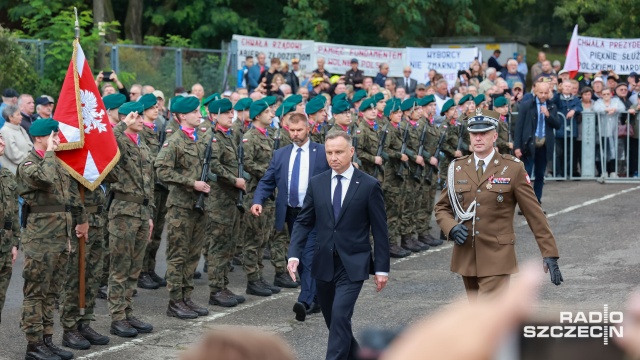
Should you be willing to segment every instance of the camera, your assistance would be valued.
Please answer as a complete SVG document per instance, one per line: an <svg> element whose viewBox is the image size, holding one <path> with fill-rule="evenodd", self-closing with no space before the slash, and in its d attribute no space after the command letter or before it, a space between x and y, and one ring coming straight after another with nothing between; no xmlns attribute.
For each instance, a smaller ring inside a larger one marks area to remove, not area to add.
<svg viewBox="0 0 640 360"><path fill-rule="evenodd" d="M111 79L110 78L113 73L112 71L103 71L103 81L111 81Z"/></svg>

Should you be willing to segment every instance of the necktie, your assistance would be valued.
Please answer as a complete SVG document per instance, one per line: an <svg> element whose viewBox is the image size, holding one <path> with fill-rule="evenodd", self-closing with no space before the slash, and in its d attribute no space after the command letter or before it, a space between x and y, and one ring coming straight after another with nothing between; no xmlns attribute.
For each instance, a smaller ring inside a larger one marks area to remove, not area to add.
<svg viewBox="0 0 640 360"><path fill-rule="evenodd" d="M334 190L333 203L334 219L338 220L337 219L340 213L341 209L342 188L341 179L344 177L341 175L336 175L337 184Z"/></svg>
<svg viewBox="0 0 640 360"><path fill-rule="evenodd" d="M406 77L405 79L405 88L408 92L409 88L409 81Z"/></svg>
<svg viewBox="0 0 640 360"><path fill-rule="evenodd" d="M544 114L540 111L538 115L539 116L538 121L536 135L539 139L540 138L544 137Z"/></svg>
<svg viewBox="0 0 640 360"><path fill-rule="evenodd" d="M483 171L484 161L482 160L480 160L478 161L477 174L479 182L482 179L483 175Z"/></svg>
<svg viewBox="0 0 640 360"><path fill-rule="evenodd" d="M289 189L289 201L291 207L299 207L299 181L300 169L301 155L302 149L298 147L292 170Z"/></svg>

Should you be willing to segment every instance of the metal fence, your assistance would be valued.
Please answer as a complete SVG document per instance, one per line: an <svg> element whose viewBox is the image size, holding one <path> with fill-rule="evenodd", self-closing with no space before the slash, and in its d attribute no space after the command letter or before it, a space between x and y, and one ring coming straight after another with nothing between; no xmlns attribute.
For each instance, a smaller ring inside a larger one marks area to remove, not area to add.
<svg viewBox="0 0 640 360"><path fill-rule="evenodd" d="M206 93L221 92L235 86L236 79L233 69L228 45L225 45L226 49L220 50L150 46L123 44L103 44L100 52L106 54L106 64L104 69L98 69L92 66L92 70L97 74L100 70L115 71L118 75L120 81L128 88L134 84L151 85L164 92L166 97L171 97L175 88L182 86L188 90L193 84L198 83L202 84ZM48 46L54 42L47 40L18 39L18 43L22 45L33 67L41 78L45 75L45 59L47 55Z"/></svg>

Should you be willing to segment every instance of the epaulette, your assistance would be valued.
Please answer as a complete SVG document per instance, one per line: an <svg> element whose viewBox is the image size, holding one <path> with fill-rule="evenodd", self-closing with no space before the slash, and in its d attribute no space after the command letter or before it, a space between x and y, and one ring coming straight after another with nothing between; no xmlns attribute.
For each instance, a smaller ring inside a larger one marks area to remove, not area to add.
<svg viewBox="0 0 640 360"><path fill-rule="evenodd" d="M502 158L508 160L510 160L518 163L522 161L514 155L506 154L502 154Z"/></svg>

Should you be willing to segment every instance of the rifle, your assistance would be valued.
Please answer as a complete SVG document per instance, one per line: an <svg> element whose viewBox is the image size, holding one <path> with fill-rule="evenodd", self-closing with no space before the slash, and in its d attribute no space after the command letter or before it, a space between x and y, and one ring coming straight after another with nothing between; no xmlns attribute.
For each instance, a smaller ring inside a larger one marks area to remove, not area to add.
<svg viewBox="0 0 640 360"><path fill-rule="evenodd" d="M386 141L386 138L388 134L388 123L383 129L381 134L380 135L378 147L376 152L376 156L379 157L382 155L384 149L384 145ZM382 165L375 165L373 176L373 177L377 177L378 176L380 172L384 173L384 169Z"/></svg>
<svg viewBox="0 0 640 360"><path fill-rule="evenodd" d="M437 146L435 152L433 156L437 158L439 157L439 154L444 143L445 138L446 134L446 127L445 129L442 133L438 141ZM431 185L431 180L434 170L439 173L439 171L438 167L430 164L429 163L430 167L428 173L427 171L426 179L425 179L428 185Z"/></svg>
<svg viewBox="0 0 640 360"><path fill-rule="evenodd" d="M244 152L243 143L244 142L240 141L237 152L238 172L238 177L243 179L244 169L243 171L244 157ZM243 204L244 198L244 192L242 189L238 189L238 198L236 204L237 209L243 214L245 213L245 209Z"/></svg>
<svg viewBox="0 0 640 360"><path fill-rule="evenodd" d="M214 129L212 127L212 138L209 140L205 151L200 179L200 181L205 181L209 178L211 155L212 157L212 146L214 133ZM200 214L204 214L204 198L209 195L203 192L200 192L199 196L194 207Z"/></svg>
<svg viewBox="0 0 640 360"><path fill-rule="evenodd" d="M421 156L424 150L424 143L426 139L427 129L427 123L425 123L420 137L419 142L418 155ZM418 165L415 173L414 174L414 180L415 180L419 182L422 176L422 173L424 169L424 166ZM425 161L426 163L426 158Z"/></svg>
<svg viewBox="0 0 640 360"><path fill-rule="evenodd" d="M465 125L462 124L458 125L459 129L457 149L455 149L462 152L463 148L463 134L464 126Z"/></svg>
<svg viewBox="0 0 640 360"><path fill-rule="evenodd" d="M158 135L160 136L158 138L159 142L159 147L162 147L166 139L166 122L163 122L160 130ZM167 184L165 184L158 180L157 175L156 177L156 181L154 186L155 190L162 190L166 191L168 189L166 185Z"/></svg>
<svg viewBox="0 0 640 360"><path fill-rule="evenodd" d="M355 150L357 150L358 141L357 132L357 126L356 124L352 124L350 131L351 132L352 140L352 146L353 146ZM358 151L354 151L354 153L352 161L360 166L361 162L359 158L358 157L357 152Z"/></svg>
<svg viewBox="0 0 640 360"><path fill-rule="evenodd" d="M409 126L410 125L408 120L407 119L405 128L403 132L402 139L402 146L400 152L401 155L407 154L406 153L408 136ZM400 165L396 174L397 177L404 181L403 172L406 166L408 169L408 161L401 161Z"/></svg>
<svg viewBox="0 0 640 360"><path fill-rule="evenodd" d="M272 152L272 158L276 150L278 150L280 146L281 136L281 128L277 128L274 140L274 144Z"/></svg>

